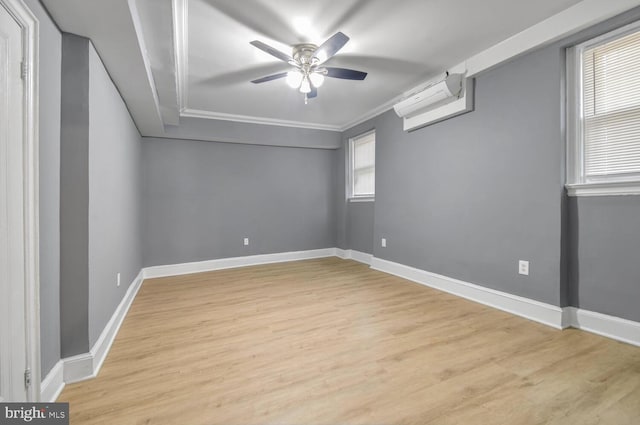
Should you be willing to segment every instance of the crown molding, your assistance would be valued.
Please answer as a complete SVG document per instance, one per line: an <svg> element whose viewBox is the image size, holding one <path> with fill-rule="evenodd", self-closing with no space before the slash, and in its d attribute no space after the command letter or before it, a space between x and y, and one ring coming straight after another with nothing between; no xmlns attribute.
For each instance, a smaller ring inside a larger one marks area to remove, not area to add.
<svg viewBox="0 0 640 425"><path fill-rule="evenodd" d="M239 122L257 124L311 129L331 131L342 131L342 127L340 126L316 123L284 120L269 118L214 112L196 109L184 108L180 113L181 117L213 119Z"/></svg>
<svg viewBox="0 0 640 425"><path fill-rule="evenodd" d="M340 131L343 132L354 127L383 113L393 108L393 106L401 100L403 96L401 95L395 97L392 99L373 109L353 120L346 123L339 127Z"/></svg>

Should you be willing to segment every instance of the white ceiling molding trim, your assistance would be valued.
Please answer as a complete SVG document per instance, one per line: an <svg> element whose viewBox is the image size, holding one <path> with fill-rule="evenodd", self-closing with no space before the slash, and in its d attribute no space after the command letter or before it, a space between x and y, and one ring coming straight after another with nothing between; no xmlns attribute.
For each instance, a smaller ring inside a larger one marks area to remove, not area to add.
<svg viewBox="0 0 640 425"><path fill-rule="evenodd" d="M188 11L187 0L173 0L173 18L174 40L174 49L176 69L176 85L178 97L179 110L181 112L187 108L188 76L188 63L187 58L188 44L187 23Z"/></svg>
<svg viewBox="0 0 640 425"><path fill-rule="evenodd" d="M149 82L151 90L156 114L164 124L164 119L162 115L158 93L151 69L150 63L146 53L147 51L143 33L142 26L135 0L128 0L128 5L131 16L134 29L139 46L147 78Z"/></svg>
<svg viewBox="0 0 640 425"><path fill-rule="evenodd" d="M398 96L385 103L361 116L356 119L349 122L345 124L340 127L340 131L345 131L356 126L381 114L393 108L393 105L397 103L403 96Z"/></svg>
<svg viewBox="0 0 640 425"><path fill-rule="evenodd" d="M343 127L324 124L274 119L240 115L234 114L219 113L208 111L187 108L181 111L181 116L184 117L196 118L213 119L247 123L298 128L311 129L333 131L343 131Z"/></svg>
<svg viewBox="0 0 640 425"><path fill-rule="evenodd" d="M467 64L468 76L472 76L496 66L513 58L524 54L534 49L547 45L585 29L640 5L640 0L583 0L583 1L557 14L552 16L468 59Z"/></svg>

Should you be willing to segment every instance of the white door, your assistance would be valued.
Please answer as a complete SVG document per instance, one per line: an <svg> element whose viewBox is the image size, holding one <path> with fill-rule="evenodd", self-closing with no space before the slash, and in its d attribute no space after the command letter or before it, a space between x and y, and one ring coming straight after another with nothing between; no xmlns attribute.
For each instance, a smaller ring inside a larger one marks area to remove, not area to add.
<svg viewBox="0 0 640 425"><path fill-rule="evenodd" d="M22 31L20 26L0 3L0 401L27 401L24 376L27 365L26 357L25 274L24 171L25 162L23 124L23 82L21 76L22 50Z"/></svg>

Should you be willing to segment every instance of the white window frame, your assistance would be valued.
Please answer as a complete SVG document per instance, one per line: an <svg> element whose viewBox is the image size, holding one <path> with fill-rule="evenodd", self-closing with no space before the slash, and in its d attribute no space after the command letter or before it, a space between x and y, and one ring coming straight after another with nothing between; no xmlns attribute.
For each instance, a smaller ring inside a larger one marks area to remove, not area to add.
<svg viewBox="0 0 640 425"><path fill-rule="evenodd" d="M354 160L355 162L354 153L354 149L355 141L371 134L375 134L375 129L371 129L371 130L361 133L353 137L349 138L348 144L347 167L347 199L351 202L371 202L375 201L375 188L374 190L374 194L370 195L354 195ZM375 162L374 164L374 175L375 173Z"/></svg>
<svg viewBox="0 0 640 425"><path fill-rule="evenodd" d="M600 196L623 195L640 195L640 179L636 176L629 177L615 176L609 176L601 178L587 178L584 171L584 154L583 113L583 89L582 56L584 51L593 47L607 43L635 32L640 31L640 21L631 24L589 40L571 48L567 49L567 73L566 77L567 85L567 151L566 160L567 178L566 187L569 196Z"/></svg>

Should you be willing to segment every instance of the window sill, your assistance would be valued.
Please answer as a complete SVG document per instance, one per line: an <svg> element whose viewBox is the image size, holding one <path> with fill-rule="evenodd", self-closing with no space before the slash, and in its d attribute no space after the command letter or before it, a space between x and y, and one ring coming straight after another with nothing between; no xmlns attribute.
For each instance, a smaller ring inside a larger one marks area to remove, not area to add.
<svg viewBox="0 0 640 425"><path fill-rule="evenodd" d="M363 197L359 198L348 198L348 202L373 202L375 201L375 197Z"/></svg>
<svg viewBox="0 0 640 425"><path fill-rule="evenodd" d="M633 182L614 182L592 183L568 184L565 185L569 196L575 197L596 196L608 196L631 195L640 195L640 181Z"/></svg>

